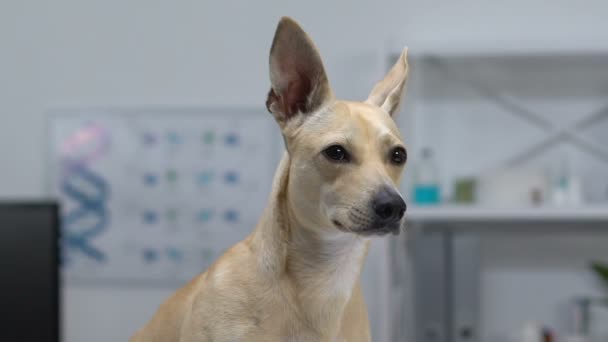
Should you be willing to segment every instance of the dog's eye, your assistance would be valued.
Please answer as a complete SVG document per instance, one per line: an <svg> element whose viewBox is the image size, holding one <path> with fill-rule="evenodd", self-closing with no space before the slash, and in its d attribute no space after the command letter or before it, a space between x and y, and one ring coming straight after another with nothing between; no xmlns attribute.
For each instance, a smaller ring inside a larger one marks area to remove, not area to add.
<svg viewBox="0 0 608 342"><path fill-rule="evenodd" d="M403 147L396 147L391 151L390 158L391 163L398 165L401 165L405 163L407 159L407 153Z"/></svg>
<svg viewBox="0 0 608 342"><path fill-rule="evenodd" d="M334 145L327 147L323 152L323 154L329 159L333 161L340 162L347 162L351 159L348 153L344 147L340 145Z"/></svg>

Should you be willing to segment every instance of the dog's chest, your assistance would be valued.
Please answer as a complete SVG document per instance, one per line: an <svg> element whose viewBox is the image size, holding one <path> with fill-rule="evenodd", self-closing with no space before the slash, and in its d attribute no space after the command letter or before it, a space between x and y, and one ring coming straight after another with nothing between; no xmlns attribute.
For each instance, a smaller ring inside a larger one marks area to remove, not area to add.
<svg viewBox="0 0 608 342"><path fill-rule="evenodd" d="M325 247L320 256L315 256L307 267L300 268L299 283L302 287L302 292L307 296L313 297L323 303L330 303L335 300L344 302L345 299L350 297L353 287L356 283L360 275L362 261L366 252L366 245L364 241L344 242L338 241Z"/></svg>

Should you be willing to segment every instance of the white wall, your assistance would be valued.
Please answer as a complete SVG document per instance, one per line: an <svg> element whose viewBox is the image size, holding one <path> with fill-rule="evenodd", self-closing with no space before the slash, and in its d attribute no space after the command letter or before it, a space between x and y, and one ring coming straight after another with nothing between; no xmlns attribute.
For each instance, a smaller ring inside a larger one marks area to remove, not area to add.
<svg viewBox="0 0 608 342"><path fill-rule="evenodd" d="M48 108L67 106L233 105L262 105L267 88L267 53L274 28L279 17L287 14L298 18L315 39L324 57L337 94L363 98L371 86L369 79L378 77L378 54L386 45L397 46L407 43L412 50L468 46L474 48L513 46L525 48L562 47L594 48L608 43L605 37L608 27L604 19L608 6L606 2L597 0L576 3L569 1L517 0L508 2L475 0L459 1L303 1L297 2L277 1L122 1L112 0L93 2L72 1L32 2L15 0L0 2L0 197L39 197L45 194L45 113ZM144 321L168 290L67 287L64 292L66 342L122 341ZM383 319L372 314L374 321Z"/></svg>
<svg viewBox="0 0 608 342"><path fill-rule="evenodd" d="M453 1L446 0L430 1L409 1L404 4L402 27L403 36L397 36L396 42L405 37L409 45L418 51L427 50L440 50L446 52L462 52L496 50L503 51L541 51L549 49L556 50L589 50L608 49L608 42L605 38L607 24L604 18L608 12L608 3L602 0L589 0L578 2L563 0L546 1L542 0L522 0L500 1L469 0Z"/></svg>

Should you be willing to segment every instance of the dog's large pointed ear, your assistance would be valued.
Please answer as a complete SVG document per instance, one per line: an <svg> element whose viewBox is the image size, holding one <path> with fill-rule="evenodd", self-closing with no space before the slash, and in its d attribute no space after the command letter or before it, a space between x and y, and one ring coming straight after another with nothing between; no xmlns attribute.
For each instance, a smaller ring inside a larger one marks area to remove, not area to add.
<svg viewBox="0 0 608 342"><path fill-rule="evenodd" d="M392 116L397 110L401 101L408 76L407 47L405 48L397 61L385 77L384 79L377 83L366 101L366 103L372 104L382 108Z"/></svg>
<svg viewBox="0 0 608 342"><path fill-rule="evenodd" d="M311 39L293 19L284 16L280 21L276 30L270 53L270 61L269 59L271 88L267 97L266 106L282 127L289 121L297 115L311 113L319 108L333 97L320 55Z"/></svg>

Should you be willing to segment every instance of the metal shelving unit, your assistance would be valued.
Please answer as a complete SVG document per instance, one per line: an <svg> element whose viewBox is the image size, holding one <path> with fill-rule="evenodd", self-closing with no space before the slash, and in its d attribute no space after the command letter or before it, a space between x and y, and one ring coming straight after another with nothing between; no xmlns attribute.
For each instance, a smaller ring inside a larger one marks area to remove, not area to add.
<svg viewBox="0 0 608 342"><path fill-rule="evenodd" d="M581 153L593 166L598 187L608 186L608 143L601 143L608 140L608 125L604 135L596 129L608 122L608 68L608 53L600 52L540 52L532 55L510 52L505 54L487 53L431 53L411 57L412 71L409 100L400 123L413 153L432 143L448 152L438 157L454 158L450 152L457 151L458 139L446 142L441 134L433 135L439 142L429 138L423 122L437 108L445 109L451 101L460 106L457 110L463 111L464 103L485 101L488 108L493 108L493 115L515 122L534 134L532 138L515 139L512 149L502 149L493 156L468 156L475 168L484 169L516 167L538 160L558 145L566 145ZM590 232L605 237L608 232L608 203L597 202L578 207L525 206L502 208L480 205L447 205L427 207L410 207L407 214L408 236L391 244L393 272L392 289L401 302L395 304L394 340L407 340L422 342L482 342L480 322L480 236L497 232L519 234L541 231L555 233ZM525 103L529 96L531 86L533 93L549 103L553 97L561 101L565 97L591 101L593 109L574 113L565 120L553 120L552 113L530 107ZM413 279L413 292L408 294L400 289ZM450 177L462 171L449 169L445 171ZM398 323L408 317L414 319L406 324ZM449 160L444 167L449 168L454 160ZM407 181L403 191L411 189ZM519 86L521 79L527 84ZM492 141L482 142L490 146Z"/></svg>
<svg viewBox="0 0 608 342"><path fill-rule="evenodd" d="M416 341L448 341L457 342L476 341L481 342L480 311L480 239L483 235L508 232L518 234L536 233L542 230L553 234L582 232L600 234L604 238L608 237L608 208L604 207L573 208L562 210L555 208L539 208L501 209L454 207L440 207L436 208L413 208L408 216L408 226L411 262L413 269L412 276L415 281L415 309L412 315L415 317Z"/></svg>
<svg viewBox="0 0 608 342"><path fill-rule="evenodd" d="M608 103L602 105L596 110L586 113L582 116L563 125L558 126L550 120L522 104L515 98L505 96L488 84L484 84L473 77L464 77L453 72L446 61L447 57L431 56L422 57L422 61L443 74L446 81L460 84L471 89L498 107L502 108L504 113L512 115L520 119L524 122L541 130L546 136L523 149L509 158L503 165L507 167L518 165L528 161L558 143L563 142L569 143L603 162L608 163L608 148L595 143L585 138L581 131L608 118ZM534 60L543 58L550 59L555 63L565 63L577 57L573 55L556 57L552 56L536 56L527 58ZM604 63L600 56L585 56L595 63ZM521 62L522 56L511 56L510 61ZM505 62L509 62L509 59L503 57ZM497 57L485 57L491 60ZM497 59L494 63L501 63Z"/></svg>

